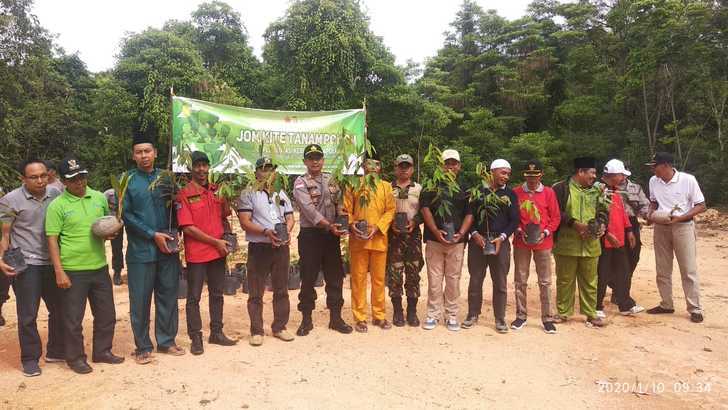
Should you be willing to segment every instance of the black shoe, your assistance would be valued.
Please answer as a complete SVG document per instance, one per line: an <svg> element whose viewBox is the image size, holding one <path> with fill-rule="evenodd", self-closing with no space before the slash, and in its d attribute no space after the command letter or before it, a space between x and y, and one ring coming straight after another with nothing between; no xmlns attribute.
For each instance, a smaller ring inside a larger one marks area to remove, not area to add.
<svg viewBox="0 0 728 410"><path fill-rule="evenodd" d="M556 328L553 322L543 322L543 327L545 332L549 334L553 334L557 333Z"/></svg>
<svg viewBox="0 0 728 410"><path fill-rule="evenodd" d="M649 314L670 314L674 313L674 309L666 309L659 305L657 306L647 310L648 315Z"/></svg>
<svg viewBox="0 0 728 410"><path fill-rule="evenodd" d="M691 321L695 323L699 323L703 322L704 319L702 313L691 313L690 318Z"/></svg>
<svg viewBox="0 0 728 410"><path fill-rule="evenodd" d="M232 346L237 344L237 341L230 339L221 331L213 333L209 336L208 343L211 344L215 344L223 346Z"/></svg>
<svg viewBox="0 0 728 410"><path fill-rule="evenodd" d="M111 350L107 350L96 356L92 356L92 362L96 363L119 364L124 362L125 358L123 357L117 356L112 353Z"/></svg>
<svg viewBox="0 0 728 410"><path fill-rule="evenodd" d="M24 376L29 377L41 376L41 370L36 360L30 360L32 361L22 362L22 372Z"/></svg>
<svg viewBox="0 0 728 410"><path fill-rule="evenodd" d="M298 336L307 336L313 328L313 326L312 322L308 321L308 322L305 321L301 323L296 332L297 337Z"/></svg>
<svg viewBox="0 0 728 410"><path fill-rule="evenodd" d="M200 355L204 353L204 351L202 339L202 333L198 333L194 335L191 335L191 343L190 352L194 355Z"/></svg>
<svg viewBox="0 0 728 410"><path fill-rule="evenodd" d="M515 330L519 330L523 328L525 325L527 320L518 318L511 323L511 328Z"/></svg>
<svg viewBox="0 0 728 410"><path fill-rule="evenodd" d="M343 319L339 318L335 320L334 320L329 323L329 329L334 330L340 333L345 334L349 334L353 332L353 328L349 325L348 325Z"/></svg>
<svg viewBox="0 0 728 410"><path fill-rule="evenodd" d="M93 368L86 362L85 358L80 358L73 361L67 363L70 368L75 372L79 374L87 374L92 372Z"/></svg>
<svg viewBox="0 0 728 410"><path fill-rule="evenodd" d="M418 298L407 298L408 303L407 306L407 313L406 320L408 325L414 327L420 327L420 322L417 316L416 309L417 311L417 302Z"/></svg>
<svg viewBox="0 0 728 410"><path fill-rule="evenodd" d="M114 273L113 278L113 284L117 286L121 286L122 284L122 280L120 272L116 272L118 273Z"/></svg>

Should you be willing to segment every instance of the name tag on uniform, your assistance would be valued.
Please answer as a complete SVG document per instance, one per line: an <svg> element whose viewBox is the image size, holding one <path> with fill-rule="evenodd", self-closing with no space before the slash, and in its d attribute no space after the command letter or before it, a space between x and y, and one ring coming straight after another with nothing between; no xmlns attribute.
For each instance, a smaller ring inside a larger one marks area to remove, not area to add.
<svg viewBox="0 0 728 410"><path fill-rule="evenodd" d="M192 195L194 196L189 196L187 199L190 204L193 204L201 201L201 199L202 199L200 195Z"/></svg>

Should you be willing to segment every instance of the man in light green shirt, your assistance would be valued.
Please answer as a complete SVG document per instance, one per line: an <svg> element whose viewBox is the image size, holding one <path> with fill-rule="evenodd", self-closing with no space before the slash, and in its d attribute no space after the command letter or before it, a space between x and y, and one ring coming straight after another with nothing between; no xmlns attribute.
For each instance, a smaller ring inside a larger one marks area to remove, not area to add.
<svg viewBox="0 0 728 410"><path fill-rule="evenodd" d="M65 359L71 369L80 374L90 373L92 369L87 363L83 343L82 324L88 298L94 317L94 328L92 361L96 363L120 364L124 361L123 357L115 356L111 351L116 319L112 287L105 255L104 240L109 238L98 238L91 231L92 224L99 218L108 214L109 210L106 199L102 193L87 187L87 171L76 157L66 157L59 166L59 173L66 188L63 193L51 202L46 213L45 227L48 240L50 258L54 268L57 286L64 289L61 300L65 350Z"/></svg>
<svg viewBox="0 0 728 410"><path fill-rule="evenodd" d="M574 159L574 174L568 179L558 182L553 186L561 211L561 224L557 233L553 250L556 262L557 290L557 322L563 322L574 313L575 295L575 288L578 282L581 313L587 317L586 325L592 327L602 327L606 325L606 321L596 316L597 274L598 259L601 254L600 238L605 229L607 220L607 211L600 203L602 188L596 181L596 162L594 158L585 157Z"/></svg>

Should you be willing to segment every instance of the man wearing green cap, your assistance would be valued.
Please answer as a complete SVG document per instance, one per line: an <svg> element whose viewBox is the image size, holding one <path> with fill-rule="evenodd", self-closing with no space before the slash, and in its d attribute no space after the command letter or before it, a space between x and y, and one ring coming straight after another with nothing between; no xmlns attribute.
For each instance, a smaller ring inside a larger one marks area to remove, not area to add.
<svg viewBox="0 0 728 410"><path fill-rule="evenodd" d="M600 238L603 234L608 220L608 212L605 202L600 199L603 195L603 185L596 183L596 160L590 157L583 157L574 159L574 173L570 178L556 183L553 187L561 210L561 224L557 234L553 251L556 261L557 291L557 322L563 322L574 313L575 287L578 282L581 313L587 317L586 325L590 327L603 327L607 323L601 318L597 317L596 309L597 295L597 270L598 260L601 253Z"/></svg>
<svg viewBox="0 0 728 410"><path fill-rule="evenodd" d="M136 348L134 353L135 361L139 364L151 363L153 346L149 334L151 302L154 296L155 310L155 334L158 352L177 356L185 353L183 349L177 346L175 340L178 329L178 315L177 298L180 270L179 255L168 250L167 243L172 237L168 230L173 223L171 205L172 195L169 181L160 181L161 170L155 167L157 151L149 138L141 133L134 136L132 148L132 157L137 166L129 172L129 184L124 198L123 215L128 240L126 258L130 308L130 320Z"/></svg>

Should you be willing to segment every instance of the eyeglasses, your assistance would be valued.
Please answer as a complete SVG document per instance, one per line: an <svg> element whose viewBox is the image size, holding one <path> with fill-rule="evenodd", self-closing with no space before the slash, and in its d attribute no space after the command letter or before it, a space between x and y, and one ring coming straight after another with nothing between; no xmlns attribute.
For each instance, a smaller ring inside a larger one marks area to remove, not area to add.
<svg viewBox="0 0 728 410"><path fill-rule="evenodd" d="M35 175L25 176L24 178L35 182L35 181L48 179L49 175L47 173L43 173L45 174Z"/></svg>

